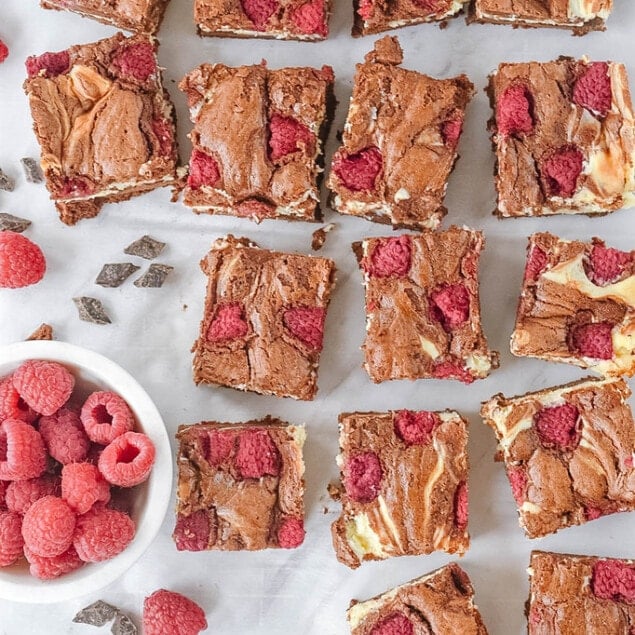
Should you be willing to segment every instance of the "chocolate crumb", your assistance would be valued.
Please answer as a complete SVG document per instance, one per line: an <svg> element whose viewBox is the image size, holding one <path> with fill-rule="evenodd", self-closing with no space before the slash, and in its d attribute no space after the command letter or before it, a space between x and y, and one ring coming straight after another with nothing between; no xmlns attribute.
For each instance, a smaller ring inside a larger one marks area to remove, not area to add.
<svg viewBox="0 0 635 635"><path fill-rule="evenodd" d="M326 240L326 235L335 228L335 223L330 223L321 228L314 231L312 235L312 241L311 246L314 251L320 250L324 244Z"/></svg>
<svg viewBox="0 0 635 635"><path fill-rule="evenodd" d="M103 601L99 600L79 611L75 616L72 621L76 623L86 624L99 627L103 626L115 618L119 609Z"/></svg>
<svg viewBox="0 0 635 635"><path fill-rule="evenodd" d="M22 233L31 225L31 221L6 213L0 213L0 231L9 230L18 233Z"/></svg>
<svg viewBox="0 0 635 635"><path fill-rule="evenodd" d="M114 288L118 287L131 275L137 271L140 267L131 263L110 263L103 266L95 281L95 283L103 287Z"/></svg>
<svg viewBox="0 0 635 635"><path fill-rule="evenodd" d="M43 180L43 176L40 168L37 162L33 158L27 157L21 158L21 161L27 182L34 183L41 183Z"/></svg>
<svg viewBox="0 0 635 635"><path fill-rule="evenodd" d="M188 305L187 304L183 304L182 309L184 311L186 311L188 309Z"/></svg>
<svg viewBox="0 0 635 635"><path fill-rule="evenodd" d="M329 513L329 508L326 506L324 506L322 512L323 510L323 514L325 515Z"/></svg>
<svg viewBox="0 0 635 635"><path fill-rule="evenodd" d="M172 266L155 263L153 263L143 275L134 281L134 285L138 287L155 288L160 288L164 283L169 273L173 270Z"/></svg>
<svg viewBox="0 0 635 635"><path fill-rule="evenodd" d="M448 26L448 21L446 20L444 20L439 23L439 29L441 30L445 30Z"/></svg>
<svg viewBox="0 0 635 635"><path fill-rule="evenodd" d="M80 320L102 325L111 323L111 320L105 311L101 302L95 298L83 296L83 297L72 298L78 310Z"/></svg>
<svg viewBox="0 0 635 635"><path fill-rule="evenodd" d="M28 336L26 341L41 340L53 340L53 331L52 327L48 324L42 323L35 331Z"/></svg>
<svg viewBox="0 0 635 635"><path fill-rule="evenodd" d="M0 168L0 190L3 190L9 192L13 191L15 186L15 181L7 175Z"/></svg>
<svg viewBox="0 0 635 635"><path fill-rule="evenodd" d="M137 635L138 631L137 627L127 615L119 611L111 628L111 633L114 635Z"/></svg>
<svg viewBox="0 0 635 635"><path fill-rule="evenodd" d="M125 254L141 257L150 260L156 258L163 250L166 244L156 240L145 234L142 238L132 243L123 250Z"/></svg>
<svg viewBox="0 0 635 635"><path fill-rule="evenodd" d="M339 484L335 483L331 483L327 486L327 490L329 495L333 501L339 501L341 498L341 488Z"/></svg>

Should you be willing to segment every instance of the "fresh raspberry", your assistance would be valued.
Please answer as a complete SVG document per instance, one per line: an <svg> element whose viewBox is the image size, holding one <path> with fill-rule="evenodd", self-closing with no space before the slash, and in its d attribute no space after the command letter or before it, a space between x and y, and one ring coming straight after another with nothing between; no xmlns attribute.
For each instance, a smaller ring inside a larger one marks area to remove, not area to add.
<svg viewBox="0 0 635 635"><path fill-rule="evenodd" d="M220 171L217 161L211 156L197 149L192 152L189 167L189 174L187 183L191 188L196 189L204 185L214 186L220 180Z"/></svg>
<svg viewBox="0 0 635 635"><path fill-rule="evenodd" d="M403 235L398 237L379 239L369 257L364 260L363 267L370 277L377 277L406 276L410 270L411 264L411 242L408 235Z"/></svg>
<svg viewBox="0 0 635 635"><path fill-rule="evenodd" d="M61 408L69 399L75 384L75 378L65 367L58 363L44 360L27 360L16 370L13 376L13 382L14 386L26 403L38 413L44 415L51 415Z"/></svg>
<svg viewBox="0 0 635 635"><path fill-rule="evenodd" d="M196 635L208 627L205 614L201 607L188 598L181 594L163 589L159 589L144 600L143 613L143 629L144 635Z"/></svg>
<svg viewBox="0 0 635 635"><path fill-rule="evenodd" d="M359 5L357 9L357 12L363 20L368 20L372 18L374 11L374 0L359 0Z"/></svg>
<svg viewBox="0 0 635 635"><path fill-rule="evenodd" d="M415 5L416 5L428 13L435 13L439 11L443 8L444 0L413 0Z"/></svg>
<svg viewBox="0 0 635 635"><path fill-rule="evenodd" d="M584 158L583 154L575 146L569 145L559 149L543 161L541 168L542 175L545 182L547 191L550 196L556 196L564 198L568 198L572 196L576 190L578 178L582 171Z"/></svg>
<svg viewBox="0 0 635 635"><path fill-rule="evenodd" d="M125 400L115 393L110 391L98 391L91 394L87 399L81 409L80 418L89 439L96 443L107 445L120 436L134 428L134 416Z"/></svg>
<svg viewBox="0 0 635 635"><path fill-rule="evenodd" d="M83 566L84 562L79 557L74 547L72 545L67 551L57 556L47 558L36 554L26 547L24 549L24 553L30 565L30 572L32 576L42 580L51 580L71 572Z"/></svg>
<svg viewBox="0 0 635 635"><path fill-rule="evenodd" d="M537 412L533 419L539 439L542 445L549 448L554 447L563 450L573 450L578 445L580 438L580 417L578 409L574 405L566 403L562 405L544 408Z"/></svg>
<svg viewBox="0 0 635 635"><path fill-rule="evenodd" d="M513 496L519 507L526 501L527 481L527 475L525 471L522 467L509 467L507 472L511 487Z"/></svg>
<svg viewBox="0 0 635 635"><path fill-rule="evenodd" d="M344 467L344 486L349 497L356 502L367 503L371 502L378 496L383 475L383 471L379 458L375 452L368 451L351 456Z"/></svg>
<svg viewBox="0 0 635 635"><path fill-rule="evenodd" d="M38 416L26 403L20 396L13 384L12 377L10 376L0 381L0 423L6 419L15 419L24 421L27 423L32 423L36 420Z"/></svg>
<svg viewBox="0 0 635 635"><path fill-rule="evenodd" d="M76 517L74 512L64 500L55 496L46 496L34 502L26 512L23 518L22 532L26 546L35 554L45 557L53 557L61 554L68 550L71 545L76 525Z"/></svg>
<svg viewBox="0 0 635 635"><path fill-rule="evenodd" d="M446 284L441 286L431 293L430 299L431 305L431 315L440 322L446 332L450 332L457 328L467 321L469 316L470 302L470 298L469 293L464 285L460 284Z"/></svg>
<svg viewBox="0 0 635 635"><path fill-rule="evenodd" d="M206 335L206 340L212 342L235 339L246 336L248 331L248 325L244 317L242 306L238 303L220 304L216 310L216 314L209 326Z"/></svg>
<svg viewBox="0 0 635 635"><path fill-rule="evenodd" d="M294 517L286 517L277 531L277 536L279 547L288 549L292 548L296 548L303 543L305 536L305 532L303 519Z"/></svg>
<svg viewBox="0 0 635 635"><path fill-rule="evenodd" d="M602 509L592 506L584 506L584 516L587 521L594 520L604 515L606 513Z"/></svg>
<svg viewBox="0 0 635 635"><path fill-rule="evenodd" d="M259 31L264 31L266 23L279 8L279 4L277 0L240 0L240 3L245 14L254 25L255 29Z"/></svg>
<svg viewBox="0 0 635 635"><path fill-rule="evenodd" d="M62 497L77 514L83 514L90 510L96 502L108 503L111 495L110 486L95 466L89 463L72 463L64 466L62 470L61 493Z"/></svg>
<svg viewBox="0 0 635 635"><path fill-rule="evenodd" d="M455 148L457 146L462 130L463 120L461 116L456 116L455 116L443 122L441 128L441 135L445 144L451 148Z"/></svg>
<svg viewBox="0 0 635 635"><path fill-rule="evenodd" d="M407 445L426 445L430 443L434 429L441 424L441 420L436 413L428 411L419 411L401 410L394 414L394 430L398 437L402 439Z"/></svg>
<svg viewBox="0 0 635 635"><path fill-rule="evenodd" d="M152 131L157 138L159 143L159 152L161 156L167 157L172 153L173 145L173 128L170 122L165 119L160 117L157 117L152 120Z"/></svg>
<svg viewBox="0 0 635 635"><path fill-rule="evenodd" d="M8 486L10 482L0 480L0 511L6 510L6 491Z"/></svg>
<svg viewBox="0 0 635 635"><path fill-rule="evenodd" d="M314 307L296 307L285 310L283 317L284 326L298 339L310 348L317 351L321 351L323 344L323 337L324 325L326 314L324 308Z"/></svg>
<svg viewBox="0 0 635 635"><path fill-rule="evenodd" d="M148 80L152 74L157 72L157 66L154 47L148 42L138 42L120 47L114 54L112 60L112 64L121 76L127 78L132 78L140 82L144 82Z"/></svg>
<svg viewBox="0 0 635 635"><path fill-rule="evenodd" d="M496 119L498 132L505 137L512 135L524 133L529 134L533 131L534 123L532 114L533 108L533 97L527 87L521 84L514 84L505 89L499 98L496 107Z"/></svg>
<svg viewBox="0 0 635 635"><path fill-rule="evenodd" d="M0 567L9 566L18 560L22 555L24 542L21 531L22 519L20 515L11 511L0 511Z"/></svg>
<svg viewBox="0 0 635 635"><path fill-rule="evenodd" d="M70 57L68 51L62 51L55 53L47 52L39 56L31 56L27 58L25 64L28 75L31 78L41 74L43 70L46 77L55 77L61 74L66 73L70 65Z"/></svg>
<svg viewBox="0 0 635 635"><path fill-rule="evenodd" d="M400 612L393 612L384 618L375 625L370 632L369 635L414 635L414 627L411 621L407 616Z"/></svg>
<svg viewBox="0 0 635 635"><path fill-rule="evenodd" d="M591 583L593 592L598 598L631 604L635 604L635 566L627 564L616 559L598 560L593 567Z"/></svg>
<svg viewBox="0 0 635 635"><path fill-rule="evenodd" d="M40 247L21 234L8 230L0 232L0 288L19 288L35 284L43 278L46 268L46 261Z"/></svg>
<svg viewBox="0 0 635 635"><path fill-rule="evenodd" d="M239 472L243 478L260 478L266 475L278 476L281 468L281 458L278 450L267 430L246 430L239 435L238 448L235 460Z"/></svg>
<svg viewBox="0 0 635 635"><path fill-rule="evenodd" d="M99 562L110 559L122 552L134 538L135 530L135 525L128 515L122 512L98 506L92 509L85 514L77 518L77 524L73 538L73 544L80 559L85 562Z"/></svg>
<svg viewBox="0 0 635 635"><path fill-rule="evenodd" d="M0 424L0 480L24 480L38 477L46 470L47 456L43 440L38 431L28 424L19 420L8 419Z"/></svg>
<svg viewBox="0 0 635 635"><path fill-rule="evenodd" d="M205 551L209 543L211 529L209 516L206 511L200 510L188 516L178 515L173 535L174 540L178 551Z"/></svg>
<svg viewBox="0 0 635 635"><path fill-rule="evenodd" d="M341 153L337 153L333 160L332 169L344 186L353 191L368 191L374 188L377 177L382 170L383 162L382 156L380 150L374 146L370 146L359 151L359 152L346 156Z"/></svg>
<svg viewBox="0 0 635 635"><path fill-rule="evenodd" d="M9 50L6 44L1 40L0 41L0 63L4 62L5 61L9 54Z"/></svg>
<svg viewBox="0 0 635 635"><path fill-rule="evenodd" d="M592 247L589 259L589 265L586 272L590 280L595 284L599 286L604 286L617 281L623 274L625 269L631 265L633 261L633 254L615 249L611 248L606 248L602 243L597 242Z"/></svg>
<svg viewBox="0 0 635 635"><path fill-rule="evenodd" d="M465 531L468 523L468 487L466 481L460 481L455 492L454 501L454 518L456 527L460 531Z"/></svg>
<svg viewBox="0 0 635 635"><path fill-rule="evenodd" d="M62 199L71 198L78 198L91 195L95 190L95 185L86 177L64 177L57 191L57 197Z"/></svg>
<svg viewBox="0 0 635 635"><path fill-rule="evenodd" d="M582 356L597 359L611 359L613 355L612 330L614 325L607 322L602 322L598 323L590 323L578 326L570 330L568 339L570 351Z"/></svg>
<svg viewBox="0 0 635 635"><path fill-rule="evenodd" d="M248 198L236 204L233 209L236 216L243 218L250 218L254 219L258 222L266 218L272 218L275 214L275 205L266 201L255 198Z"/></svg>
<svg viewBox="0 0 635 635"><path fill-rule="evenodd" d="M328 26L325 19L324 8L324 0L311 0L299 6L291 15L291 20L301 33L309 35L315 34L325 38L328 34Z"/></svg>
<svg viewBox="0 0 635 635"><path fill-rule="evenodd" d="M308 153L312 153L315 138L307 126L301 123L292 117L287 117L277 114L273 114L270 119L268 126L269 136L269 157L271 161L275 161L289 154L302 150Z"/></svg>
<svg viewBox="0 0 635 635"><path fill-rule="evenodd" d="M540 248L534 245L528 255L524 275L524 280L533 282L537 280L539 276L545 268L548 262L547 254Z"/></svg>
<svg viewBox="0 0 635 635"><path fill-rule="evenodd" d="M71 463L84 461L87 456L91 443L85 432L79 416L75 411L63 408L51 416L41 417L38 424L39 431L43 439L49 454L57 461L65 465Z"/></svg>
<svg viewBox="0 0 635 635"><path fill-rule="evenodd" d="M45 496L59 495L60 487L60 483L58 478L49 474L45 474L37 478L11 482L8 486L6 492L6 505L9 510L19 514L24 515L35 502Z"/></svg>
<svg viewBox="0 0 635 635"><path fill-rule="evenodd" d="M211 430L207 438L207 450L205 453L206 458L210 465L217 466L221 464L229 458L234 448L236 436L234 432L223 430Z"/></svg>
<svg viewBox="0 0 635 635"><path fill-rule="evenodd" d="M588 110L599 117L606 117L611 107L612 97L611 80L609 74L609 65L605 62L595 62L590 64L584 72L577 80L573 89L573 101L578 105Z"/></svg>
<svg viewBox="0 0 635 635"><path fill-rule="evenodd" d="M122 487L131 487L146 481L154 463L156 451L154 445L149 437L141 433L127 432L114 439L102 452L98 461L99 470L109 483Z"/></svg>
<svg viewBox="0 0 635 635"><path fill-rule="evenodd" d="M475 378L468 370L458 363L450 361L442 361L435 364L432 370L432 374L434 378L443 379L456 379L466 384L469 384L473 382Z"/></svg>

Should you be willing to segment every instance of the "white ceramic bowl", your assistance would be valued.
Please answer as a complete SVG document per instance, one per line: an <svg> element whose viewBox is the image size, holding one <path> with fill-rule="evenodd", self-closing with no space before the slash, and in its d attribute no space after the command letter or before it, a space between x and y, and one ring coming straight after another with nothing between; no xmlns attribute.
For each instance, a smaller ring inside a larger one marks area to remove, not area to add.
<svg viewBox="0 0 635 635"><path fill-rule="evenodd" d="M84 397L94 390L111 390L122 396L130 406L137 420L136 430L148 434L156 448L156 459L149 480L136 487L131 515L137 527L134 541L118 556L102 563L89 563L77 570L53 580L41 581L31 576L25 561L0 569L0 597L10 601L34 603L48 603L64 601L93 592L111 583L125 572L144 552L156 537L168 508L172 485L172 459L169 439L161 416L149 396L134 378L115 363L97 353L66 343L54 341L27 341L0 347L0 378L8 375L27 359L46 359L61 363L73 373L76 379L76 391Z"/></svg>

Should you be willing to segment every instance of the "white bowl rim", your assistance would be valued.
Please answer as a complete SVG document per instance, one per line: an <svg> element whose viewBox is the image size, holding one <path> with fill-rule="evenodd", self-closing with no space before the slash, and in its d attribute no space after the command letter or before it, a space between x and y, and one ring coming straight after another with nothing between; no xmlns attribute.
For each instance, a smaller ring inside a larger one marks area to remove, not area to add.
<svg viewBox="0 0 635 635"><path fill-rule="evenodd" d="M88 565L54 580L42 581L35 578L12 580L11 571L0 568L0 598L11 601L25 603L49 603L65 601L95 592L116 580L136 562L151 544L160 530L170 502L173 474L172 455L168 433L160 413L147 393L130 374L114 362L100 354L65 342L33 340L15 343L0 347L0 376L4 374L1 366L17 364L28 359L48 359L84 368L113 390L126 399L143 425L144 431L153 440L156 450L155 466L147 483L147 500L144 512L137 525L134 540L122 553L108 561Z"/></svg>

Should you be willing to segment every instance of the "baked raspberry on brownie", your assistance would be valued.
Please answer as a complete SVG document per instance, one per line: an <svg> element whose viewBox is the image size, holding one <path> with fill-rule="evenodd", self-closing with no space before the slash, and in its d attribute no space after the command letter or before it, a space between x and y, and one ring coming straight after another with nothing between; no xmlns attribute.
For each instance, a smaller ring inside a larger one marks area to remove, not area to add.
<svg viewBox="0 0 635 635"><path fill-rule="evenodd" d="M603 376L634 375L635 370L635 250L627 252L608 247L597 237L589 243L565 240L548 233L537 233L530 236L525 274L517 311L515 328L511 338L511 351L514 355L535 357L549 361L565 362L589 369Z"/></svg>
<svg viewBox="0 0 635 635"><path fill-rule="evenodd" d="M313 399L317 391L317 374L327 309L334 281L335 267L333 261L318 257L270 251L260 248L249 240L229 235L214 242L211 250L201 262L201 268L208 277L207 296L198 340L194 344L194 381L256 392L305 400Z"/></svg>
<svg viewBox="0 0 635 635"><path fill-rule="evenodd" d="M487 635L487 631L477 607L474 603L474 589L466 572L457 563L451 563L439 569L383 593L366 601L352 600L347 613L347 619L352 635L417 635L421 634L450 635Z"/></svg>
<svg viewBox="0 0 635 635"><path fill-rule="evenodd" d="M581 524L612 513L635 510L635 423L627 400L632 393L623 379L586 379L580 381L511 398L498 394L482 404L481 413L485 423L493 429L498 441L497 460L504 461L513 494L518 506L520 524L530 538L541 537L569 526Z"/></svg>
<svg viewBox="0 0 635 635"><path fill-rule="evenodd" d="M489 350L481 325L479 298L478 263L484 240L482 232L452 226L449 230L438 232L427 231L419 234L380 238L369 238L352 245L363 274L366 299L366 335L363 347L365 358L364 366L373 382L379 382L391 379L450 378L467 383L487 377L492 369L498 367L498 353Z"/></svg>
<svg viewBox="0 0 635 635"><path fill-rule="evenodd" d="M437 227L446 212L443 203L449 175L457 158L457 147L467 105L474 92L473 85L465 75L442 80L401 68L402 51L397 38L387 36L375 43L374 50L366 55L364 63L357 65L351 101L342 139L343 145L334 153L327 184L331 192L330 203L336 211L399 227L420 229Z"/></svg>
<svg viewBox="0 0 635 635"><path fill-rule="evenodd" d="M634 632L635 618L635 564L633 560L532 551L529 569L530 595L526 605L529 635L580 635L584 633L602 635L629 635Z"/></svg>
<svg viewBox="0 0 635 635"><path fill-rule="evenodd" d="M128 38L120 33L92 44L73 46L64 51L29 57L26 62L28 78L23 85L30 103L35 133L41 148L41 164L49 191L63 222L71 225L82 219L96 216L104 203L121 201L162 186L173 185L176 178L177 150L175 136L174 110L167 93L163 88L156 55L157 43L152 37L138 35Z"/></svg>
<svg viewBox="0 0 635 635"><path fill-rule="evenodd" d="M495 171L498 200L496 214L501 217L535 216L578 213L590 215L606 214L616 210L635 206L635 122L626 69L623 64L562 57L553 62L504 63L490 76L488 92L494 113L489 125L497 161Z"/></svg>
<svg viewBox="0 0 635 635"><path fill-rule="evenodd" d="M305 437L305 427L292 426L278 419L268 417L262 420L243 423L202 422L194 425L181 425L178 430L176 514L177 518L173 536L177 549L191 551L214 550L258 550L266 548L296 548L304 541L304 468L302 449Z"/></svg>
<svg viewBox="0 0 635 635"><path fill-rule="evenodd" d="M338 560L352 568L357 568L363 561L385 559L393 556L426 554L439 550L462 554L469 548L468 519L468 490L467 423L457 412L447 410L443 412L399 410L385 413L369 412L342 413L339 418L340 438L340 453L337 458L341 476L340 497L342 504L342 514L332 525L333 544Z"/></svg>

